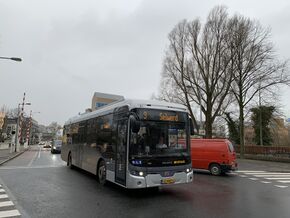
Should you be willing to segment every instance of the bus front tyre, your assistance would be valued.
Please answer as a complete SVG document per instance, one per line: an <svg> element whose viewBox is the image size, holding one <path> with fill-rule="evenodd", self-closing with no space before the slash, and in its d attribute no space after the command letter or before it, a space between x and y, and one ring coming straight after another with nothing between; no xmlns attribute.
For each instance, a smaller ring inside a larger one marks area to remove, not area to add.
<svg viewBox="0 0 290 218"><path fill-rule="evenodd" d="M219 164L211 164L210 167L210 169L209 169L212 175L217 176L219 176L221 173L221 168Z"/></svg>
<svg viewBox="0 0 290 218"><path fill-rule="evenodd" d="M73 169L73 168L72 160L71 153L69 153L67 165L69 167L72 169Z"/></svg>
<svg viewBox="0 0 290 218"><path fill-rule="evenodd" d="M98 182L102 185L105 185L106 181L106 168L105 161L103 160L101 160L98 166L97 175Z"/></svg>

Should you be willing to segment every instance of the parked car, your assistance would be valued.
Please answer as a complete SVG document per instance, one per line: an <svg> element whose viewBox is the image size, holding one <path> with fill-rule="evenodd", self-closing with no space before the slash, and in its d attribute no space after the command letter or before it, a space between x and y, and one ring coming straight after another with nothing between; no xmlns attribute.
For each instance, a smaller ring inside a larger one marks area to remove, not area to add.
<svg viewBox="0 0 290 218"><path fill-rule="evenodd" d="M51 153L61 153L62 140L53 140L52 143L51 149Z"/></svg>
<svg viewBox="0 0 290 218"><path fill-rule="evenodd" d="M219 175L227 172L237 170L236 154L234 148L232 144L229 140L225 139L191 139L191 153L192 165L193 169L200 169L209 170L212 175Z"/></svg>

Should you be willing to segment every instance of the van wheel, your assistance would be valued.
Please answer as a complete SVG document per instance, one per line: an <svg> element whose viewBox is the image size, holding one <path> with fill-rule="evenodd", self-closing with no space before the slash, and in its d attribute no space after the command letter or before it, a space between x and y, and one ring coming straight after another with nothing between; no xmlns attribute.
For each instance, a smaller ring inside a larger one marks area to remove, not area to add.
<svg viewBox="0 0 290 218"><path fill-rule="evenodd" d="M98 181L101 185L105 185L106 181L106 168L105 161L103 160L101 160L98 166L97 173L97 177Z"/></svg>
<svg viewBox="0 0 290 218"><path fill-rule="evenodd" d="M209 169L212 175L217 176L219 176L221 173L221 168L219 164L211 164Z"/></svg>

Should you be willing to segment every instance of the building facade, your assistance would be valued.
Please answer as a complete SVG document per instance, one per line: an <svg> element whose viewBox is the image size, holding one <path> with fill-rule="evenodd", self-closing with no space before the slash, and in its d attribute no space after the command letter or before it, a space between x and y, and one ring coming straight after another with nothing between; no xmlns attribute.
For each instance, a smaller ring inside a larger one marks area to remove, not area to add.
<svg viewBox="0 0 290 218"><path fill-rule="evenodd" d="M110 94L98 92L95 92L92 98L92 105L91 109L92 111L96 110L96 109L111 103L115 101L125 100L124 99L124 97L119 95Z"/></svg>

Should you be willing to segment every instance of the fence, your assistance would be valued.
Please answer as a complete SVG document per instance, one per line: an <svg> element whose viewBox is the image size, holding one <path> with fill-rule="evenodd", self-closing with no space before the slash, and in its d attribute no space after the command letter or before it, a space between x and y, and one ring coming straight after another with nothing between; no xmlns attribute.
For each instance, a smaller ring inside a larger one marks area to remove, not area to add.
<svg viewBox="0 0 290 218"><path fill-rule="evenodd" d="M269 160L275 161L290 162L290 146L245 146L245 157L252 159ZM235 146L235 149L237 153L240 153L240 146Z"/></svg>

